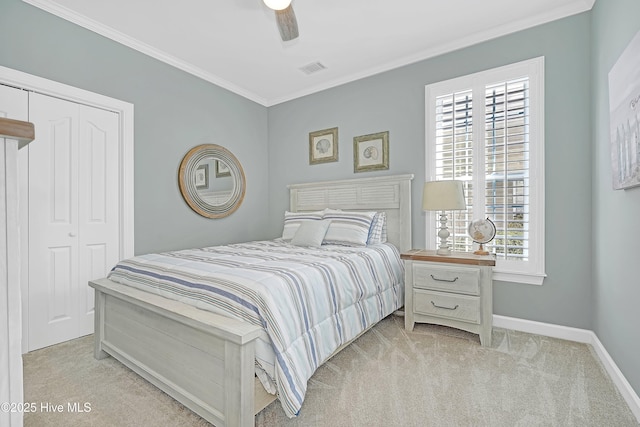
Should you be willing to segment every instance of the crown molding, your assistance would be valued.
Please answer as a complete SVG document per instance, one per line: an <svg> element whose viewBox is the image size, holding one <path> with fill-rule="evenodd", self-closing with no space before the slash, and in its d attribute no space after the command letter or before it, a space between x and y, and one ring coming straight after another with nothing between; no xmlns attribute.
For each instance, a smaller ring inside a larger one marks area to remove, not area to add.
<svg viewBox="0 0 640 427"><path fill-rule="evenodd" d="M191 64L173 56L159 49L153 47L110 27L49 0L22 0L22 1L65 20L75 24L135 50L174 67L200 78L264 106L267 106L267 100L256 94Z"/></svg>
<svg viewBox="0 0 640 427"><path fill-rule="evenodd" d="M500 26L418 52L418 53L393 60L386 63L302 89L283 94L272 98L267 98L237 85L231 82L127 35L110 27L60 5L51 0L21 0L24 2L110 39L232 92L266 107L272 106L368 77L425 60L430 58L529 28L590 10L591 10L596 0L575 0L561 8L535 15Z"/></svg>
<svg viewBox="0 0 640 427"><path fill-rule="evenodd" d="M271 106L315 93L378 74L425 60L487 41L493 39L560 19L588 11L593 7L595 0L576 0L562 8L532 16L462 38L454 40L449 43L433 47L371 68L326 82L270 100L266 106Z"/></svg>

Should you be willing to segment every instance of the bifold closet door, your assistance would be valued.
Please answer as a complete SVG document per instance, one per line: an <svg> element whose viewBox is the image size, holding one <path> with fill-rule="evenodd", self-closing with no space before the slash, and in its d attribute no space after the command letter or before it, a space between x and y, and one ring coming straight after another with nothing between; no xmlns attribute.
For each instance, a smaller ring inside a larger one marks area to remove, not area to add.
<svg viewBox="0 0 640 427"><path fill-rule="evenodd" d="M28 350L33 350L92 333L93 329L93 291L87 284L88 280L105 276L118 259L119 248L118 167L118 145L119 140L118 117L115 113L36 93L29 93L29 119L36 127L36 138L28 147L29 182L28 295Z"/></svg>

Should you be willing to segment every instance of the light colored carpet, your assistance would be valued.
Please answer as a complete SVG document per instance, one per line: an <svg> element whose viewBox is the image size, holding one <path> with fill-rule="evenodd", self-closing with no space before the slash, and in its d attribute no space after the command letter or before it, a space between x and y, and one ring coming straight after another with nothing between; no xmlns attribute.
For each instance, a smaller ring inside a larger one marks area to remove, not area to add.
<svg viewBox="0 0 640 427"><path fill-rule="evenodd" d="M449 328L418 324L412 333L403 330L403 319L390 316L322 366L311 379L306 399L298 418L287 419L277 401L256 416L256 426L457 426L639 426L637 421L588 345L495 328L492 348L481 347L477 336ZM40 411L25 414L25 426L204 426L209 424L113 359L95 360L92 354L92 337L88 336L24 355L25 402L60 404L66 409L60 413ZM72 413L67 410L69 403L85 404L90 404L90 412Z"/></svg>

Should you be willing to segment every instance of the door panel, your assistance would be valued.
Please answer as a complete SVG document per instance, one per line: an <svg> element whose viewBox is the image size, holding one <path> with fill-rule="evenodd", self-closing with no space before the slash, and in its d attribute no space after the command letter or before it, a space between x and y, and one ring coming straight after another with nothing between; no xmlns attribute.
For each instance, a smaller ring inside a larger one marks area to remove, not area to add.
<svg viewBox="0 0 640 427"><path fill-rule="evenodd" d="M106 173L108 160L106 150L108 134L105 130L98 128L94 122L88 122L85 130L87 134L85 155L88 168L87 172L89 180L87 188L89 201L87 205L88 211L87 221L91 223L106 223L106 196L107 178Z"/></svg>
<svg viewBox="0 0 640 427"><path fill-rule="evenodd" d="M50 270L47 274L49 287L47 291L48 298L46 300L47 305L46 316L46 321L49 323L68 321L74 317L73 291L72 284L72 273L71 269L74 263L72 261L74 249L70 246L64 247L55 247L49 248L49 257L48 266Z"/></svg>
<svg viewBox="0 0 640 427"><path fill-rule="evenodd" d="M49 165L39 165L42 169L35 171L41 179L50 185L47 198L50 206L48 211L50 215L49 222L71 226L73 220L71 212L77 210L77 196L71 192L77 192L76 185L73 181L77 178L71 174L75 173L73 166L74 161L72 157L77 147L77 137L74 138L72 127L77 123L77 106L69 111L70 115L48 120L46 124L42 122L47 128L45 133L47 140L47 149L37 147L39 153L46 151L48 158L40 157L36 159ZM46 191L44 184L42 190Z"/></svg>
<svg viewBox="0 0 640 427"><path fill-rule="evenodd" d="M86 246L85 259L86 277L89 277L86 281L95 279L105 277L113 266L108 258L108 248L107 244L90 244ZM87 285L83 293L83 302L81 315L84 317L84 324L80 327L84 331L89 330L88 334L93 332L94 298L94 290Z"/></svg>
<svg viewBox="0 0 640 427"><path fill-rule="evenodd" d="M105 277L119 259L119 230L120 226L119 209L119 166L118 162L119 132L118 114L112 112L82 105L80 112L80 128L81 140L79 148L79 197L80 201L79 220L79 297L81 302L79 316L79 332L80 336L92 333L94 324L94 306L93 289L87 285L89 280Z"/></svg>
<svg viewBox="0 0 640 427"><path fill-rule="evenodd" d="M77 337L77 297L78 265L77 251L78 243L78 174L77 170L79 105L71 102L31 92L30 96L29 119L36 127L36 138L29 146L29 218L29 350L37 349Z"/></svg>

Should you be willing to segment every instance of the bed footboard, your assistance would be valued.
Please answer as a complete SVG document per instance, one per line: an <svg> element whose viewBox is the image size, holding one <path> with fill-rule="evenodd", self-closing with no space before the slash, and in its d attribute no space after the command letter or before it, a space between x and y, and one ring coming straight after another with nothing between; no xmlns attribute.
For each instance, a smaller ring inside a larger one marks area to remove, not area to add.
<svg viewBox="0 0 640 427"><path fill-rule="evenodd" d="M95 290L95 343L94 354L97 360L111 355L125 365L205 419L217 426L254 426L254 359L255 355L254 342L261 332L260 328L240 321L224 317L175 301L118 284L105 278L88 282Z"/></svg>

